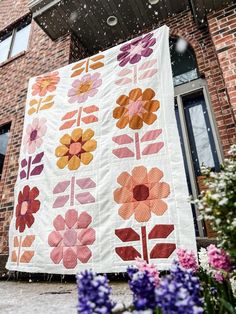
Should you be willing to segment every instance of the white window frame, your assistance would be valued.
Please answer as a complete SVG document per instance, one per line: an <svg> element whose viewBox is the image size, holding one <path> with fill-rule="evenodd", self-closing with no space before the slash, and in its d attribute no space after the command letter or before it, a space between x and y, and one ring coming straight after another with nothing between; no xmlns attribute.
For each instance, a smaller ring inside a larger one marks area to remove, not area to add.
<svg viewBox="0 0 236 314"><path fill-rule="evenodd" d="M191 151L188 134L185 118L183 102L182 97L186 95L191 94L202 89L205 100L209 118L218 157L221 164L223 160L223 153L219 138L219 136L214 117L212 108L210 104L210 98L209 93L207 87L207 82L203 79L197 79L192 81L175 87L175 96L178 108L180 122L180 126L182 131L183 140L183 144L185 151L187 165L189 176L190 183L192 190L192 196L195 200L198 196L198 187L194 170L193 162L191 156ZM198 219L200 214L197 208L195 206L195 210L197 219L197 223L199 234L199 238L204 237L204 226L202 221Z"/></svg>

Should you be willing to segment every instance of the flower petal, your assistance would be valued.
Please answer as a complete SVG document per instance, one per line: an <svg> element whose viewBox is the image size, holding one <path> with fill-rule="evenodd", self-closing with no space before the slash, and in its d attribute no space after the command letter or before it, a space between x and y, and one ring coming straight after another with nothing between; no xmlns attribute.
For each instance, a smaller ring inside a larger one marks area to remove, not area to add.
<svg viewBox="0 0 236 314"><path fill-rule="evenodd" d="M82 134L82 129L80 128L76 128L78 129L74 129L72 132L71 137L74 142L79 142L77 141L81 138Z"/></svg>
<svg viewBox="0 0 236 314"><path fill-rule="evenodd" d="M64 218L60 215L59 215L54 219L53 223L54 227L56 230L56 231L60 231L65 229L65 222Z"/></svg>
<svg viewBox="0 0 236 314"><path fill-rule="evenodd" d="M95 150L97 146L97 144L96 140L88 140L82 147L85 151L90 152Z"/></svg>
<svg viewBox="0 0 236 314"><path fill-rule="evenodd" d="M68 151L69 150L68 147L67 147L63 145L64 146L58 146L55 151L55 155L58 157L62 157L62 156L66 155L66 154Z"/></svg>
<svg viewBox="0 0 236 314"><path fill-rule="evenodd" d="M76 267L77 263L77 255L75 251L71 248L63 248L63 263L64 267L68 269L72 269Z"/></svg>
<svg viewBox="0 0 236 314"><path fill-rule="evenodd" d="M168 207L167 204L163 201L159 199L156 199L148 201L150 202L150 207L152 212L158 216L162 216L164 214Z"/></svg>
<svg viewBox="0 0 236 314"><path fill-rule="evenodd" d="M120 185L124 186L128 189L132 188L133 186L132 176L127 172L123 172L118 176L117 181Z"/></svg>
<svg viewBox="0 0 236 314"><path fill-rule="evenodd" d="M157 118L156 114L154 114L151 112L146 112L148 113L143 113L142 116L143 121L147 124L150 125L155 122L155 121Z"/></svg>
<svg viewBox="0 0 236 314"><path fill-rule="evenodd" d="M135 101L142 96L142 90L140 88L136 88L132 90L131 90L129 94L129 97L130 99Z"/></svg>
<svg viewBox="0 0 236 314"><path fill-rule="evenodd" d="M53 249L50 254L50 257L52 261L56 264L59 264L61 262L63 255L63 247L61 246L59 247L57 247L53 248Z"/></svg>
<svg viewBox="0 0 236 314"><path fill-rule="evenodd" d="M127 203L132 201L133 199L133 192L129 190L125 187L121 188L119 188L114 191L114 199L117 203L121 204L119 203Z"/></svg>
<svg viewBox="0 0 236 314"><path fill-rule="evenodd" d="M156 168L153 168L149 171L148 176L148 182L150 183L154 183L159 182L162 177L163 177L163 173L160 169Z"/></svg>
<svg viewBox="0 0 236 314"><path fill-rule="evenodd" d="M63 145L69 145L71 142L71 138L69 134L66 134L62 136L60 140L60 143Z"/></svg>
<svg viewBox="0 0 236 314"><path fill-rule="evenodd" d="M150 88L149 88L145 89L145 90L142 95L142 100L150 100L155 96L155 92Z"/></svg>
<svg viewBox="0 0 236 314"><path fill-rule="evenodd" d="M145 109L152 112L157 111L160 107L160 102L156 100L152 100L150 101L146 101L145 105L144 106Z"/></svg>
<svg viewBox="0 0 236 314"><path fill-rule="evenodd" d="M90 250L87 246L77 246L77 258L83 263L87 263L91 257L92 255L91 251Z"/></svg>
<svg viewBox="0 0 236 314"><path fill-rule="evenodd" d="M116 107L113 111L113 118L117 119L121 117L121 116L127 112L127 109L123 106L121 107Z"/></svg>
<svg viewBox="0 0 236 314"><path fill-rule="evenodd" d="M65 222L69 229L70 228L71 228L75 226L77 227L78 215L77 211L73 209L71 209L67 211L65 215Z"/></svg>
<svg viewBox="0 0 236 314"><path fill-rule="evenodd" d="M132 176L134 184L134 185L143 184L148 184L148 180L147 171L146 167L142 166L137 166L139 167L135 167L132 171Z"/></svg>
<svg viewBox="0 0 236 314"><path fill-rule="evenodd" d="M57 247L59 245L63 238L62 237L60 233L61 232L55 231L54 231L50 233L48 238L48 242L49 246L53 247Z"/></svg>
<svg viewBox="0 0 236 314"><path fill-rule="evenodd" d="M91 139L94 135L94 131L92 129L88 129L83 133L82 137L82 141L87 141Z"/></svg>
<svg viewBox="0 0 236 314"><path fill-rule="evenodd" d="M129 219L134 212L134 203L126 203L124 204L120 207L118 212L121 217L125 220Z"/></svg>
<svg viewBox="0 0 236 314"><path fill-rule="evenodd" d="M65 168L65 167L68 163L68 156L63 156L65 157L60 157L58 161L57 162L57 166L61 169Z"/></svg>
<svg viewBox="0 0 236 314"><path fill-rule="evenodd" d="M86 153L82 153L80 157L81 161L84 165L88 165L93 159L93 155L89 152L84 152Z"/></svg>
<svg viewBox="0 0 236 314"><path fill-rule="evenodd" d="M135 115L133 116L132 116L129 122L129 124L130 128L134 129L134 130L142 128L143 124L143 122L142 117L141 119L139 115Z"/></svg>
<svg viewBox="0 0 236 314"><path fill-rule="evenodd" d="M170 188L169 184L168 184L164 182L158 182L154 184L150 189L149 199L159 199L166 198L170 193Z"/></svg>
<svg viewBox="0 0 236 314"><path fill-rule="evenodd" d="M87 228L92 221L92 219L90 215L86 212L82 212L79 217L78 220L78 228Z"/></svg>
<svg viewBox="0 0 236 314"><path fill-rule="evenodd" d="M125 128L129 122L129 117L127 116L122 116L118 121L116 124L117 127L121 129Z"/></svg>
<svg viewBox="0 0 236 314"><path fill-rule="evenodd" d="M128 105L129 101L129 97L128 97L125 95L121 95L116 101L117 104L121 106L125 106Z"/></svg>
<svg viewBox="0 0 236 314"><path fill-rule="evenodd" d="M143 202L138 202L138 204L135 208L134 211L135 219L139 222L147 222L151 217L151 210L148 203L150 202L148 201L141 201Z"/></svg>
<svg viewBox="0 0 236 314"><path fill-rule="evenodd" d="M77 170L80 166L80 160L78 156L74 155L73 154L72 158L69 159L68 164L68 169L71 170Z"/></svg>
<svg viewBox="0 0 236 314"><path fill-rule="evenodd" d="M90 245L94 243L95 239L95 230L91 228L85 228L87 229L82 229L78 231L78 239L81 245Z"/></svg>

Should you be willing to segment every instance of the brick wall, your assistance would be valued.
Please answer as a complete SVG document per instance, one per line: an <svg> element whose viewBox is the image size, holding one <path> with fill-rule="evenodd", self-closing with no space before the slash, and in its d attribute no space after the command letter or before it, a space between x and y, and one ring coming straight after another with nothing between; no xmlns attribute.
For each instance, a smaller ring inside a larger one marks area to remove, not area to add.
<svg viewBox="0 0 236 314"><path fill-rule="evenodd" d="M235 135L235 127L236 107L236 3L223 10L220 10L209 15L208 18L209 28L214 45L218 61L221 69L225 84L225 95L230 99L231 106L226 105L222 106L222 112L224 115L224 122L227 128L227 134L232 135L232 141L236 142L234 137ZM226 135L223 135L223 141L226 137ZM232 111L234 114L233 116Z"/></svg>
<svg viewBox="0 0 236 314"><path fill-rule="evenodd" d="M20 55L4 65L0 66L0 125L12 121L11 133L2 178L0 182L0 254L7 254L7 233L13 208L13 193L18 167L18 160L21 141L24 110L28 79L32 77L65 65L71 60L79 59L88 55L76 38L69 35L54 42L49 39L33 21L31 32L28 51ZM227 9L227 21L232 21L226 26L230 29L217 33L223 25L224 17L220 11L208 16L209 28L198 29L190 12L183 12L153 26L157 27L165 23L170 27L171 35L176 35L185 38L193 48L196 54L199 70L202 75L206 78L212 106L222 145L225 154L231 144L236 133L232 122L234 118L232 110L233 105L235 109L235 64L235 47L232 42L232 33L227 35L227 31L235 31L235 24L232 12L236 8ZM28 0L1 0L0 5L0 31L29 12L27 6ZM232 61L226 60L228 56L232 57ZM224 40L220 43L219 34ZM225 51L218 51L224 47ZM228 42L229 35L231 39ZM230 48L226 49L229 44Z"/></svg>

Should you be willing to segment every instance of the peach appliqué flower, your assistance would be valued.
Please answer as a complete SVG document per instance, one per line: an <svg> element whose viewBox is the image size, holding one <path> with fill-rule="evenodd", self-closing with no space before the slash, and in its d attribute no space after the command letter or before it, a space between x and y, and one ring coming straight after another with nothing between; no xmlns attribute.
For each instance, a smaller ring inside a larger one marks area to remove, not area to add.
<svg viewBox="0 0 236 314"><path fill-rule="evenodd" d="M91 224L92 220L91 216L85 212L82 212L79 216L77 210L71 209L66 212L64 219L60 214L54 219L53 223L55 230L50 233L48 239L48 244L53 248L51 252L50 256L52 260L55 264L59 264L62 260L65 268L70 269L75 268L77 264L77 260L83 263L87 263L91 257L92 253L88 246L94 243L95 239L95 230L88 226Z"/></svg>
<svg viewBox="0 0 236 314"><path fill-rule="evenodd" d="M32 87L32 94L33 96L38 95L42 97L46 95L47 92L51 92L55 91L58 83L60 81L59 72L52 72L54 73L49 73L41 77L37 77L35 82Z"/></svg>
<svg viewBox="0 0 236 314"><path fill-rule="evenodd" d="M144 166L140 166L133 168L131 176L128 172L123 172L118 176L117 181L122 187L115 190L114 193L114 200L119 204L123 204L119 209L119 215L125 220L130 218L133 213L135 218L139 222L147 222L151 217L151 212L159 216L163 215L167 208L167 204L161 199L167 197L170 193L170 188L169 184L160 181L163 176L163 172L157 168L153 168L148 172Z"/></svg>
<svg viewBox="0 0 236 314"><path fill-rule="evenodd" d="M59 158L57 162L57 166L61 169L65 168L68 165L69 170L75 170L79 168L81 164L88 165L92 160L94 156L90 153L95 150L97 146L97 141L91 138L94 136L94 131L90 129L84 131L80 128L76 129L75 128L71 134L72 135L66 134L61 137L60 142L62 145L57 147L55 151L55 155Z"/></svg>
<svg viewBox="0 0 236 314"><path fill-rule="evenodd" d="M157 118L156 114L153 113L158 110L160 106L159 100L154 100L155 93L152 89L148 88L143 91L139 88L135 88L130 91L128 96L122 95L118 98L116 102L119 106L113 110L113 116L115 119L119 119L115 126L121 129L125 128L129 124L130 129L138 129L142 128L144 122L150 126Z"/></svg>

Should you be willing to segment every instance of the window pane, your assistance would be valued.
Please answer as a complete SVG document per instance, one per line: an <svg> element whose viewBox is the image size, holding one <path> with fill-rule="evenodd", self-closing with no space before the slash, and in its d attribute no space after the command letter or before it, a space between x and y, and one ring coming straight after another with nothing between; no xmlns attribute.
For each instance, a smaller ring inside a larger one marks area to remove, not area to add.
<svg viewBox="0 0 236 314"><path fill-rule="evenodd" d="M197 176L201 175L201 166L204 165L213 169L214 170L219 170L219 161L212 130L206 105L203 93L202 91L198 91L197 93L186 96L183 97L183 101L186 121L193 162L195 173Z"/></svg>
<svg viewBox="0 0 236 314"><path fill-rule="evenodd" d="M0 178L1 178L3 167L8 142L10 129L11 125L11 123L9 123L0 127Z"/></svg>
<svg viewBox="0 0 236 314"><path fill-rule="evenodd" d="M7 60L8 56L11 43L12 35L10 35L10 36L5 39L4 38L1 42L0 40L0 62L3 62Z"/></svg>
<svg viewBox="0 0 236 314"><path fill-rule="evenodd" d="M11 56L13 56L23 51L27 50L28 44L29 35L30 31L30 26L31 26L30 24L25 27L21 29L16 32L15 36L11 53Z"/></svg>

